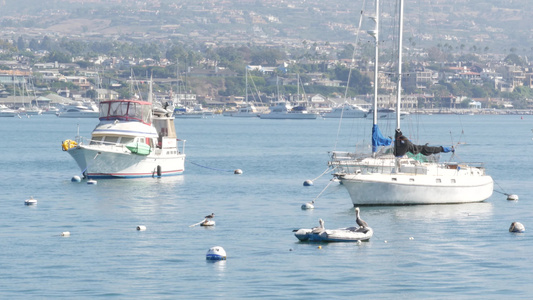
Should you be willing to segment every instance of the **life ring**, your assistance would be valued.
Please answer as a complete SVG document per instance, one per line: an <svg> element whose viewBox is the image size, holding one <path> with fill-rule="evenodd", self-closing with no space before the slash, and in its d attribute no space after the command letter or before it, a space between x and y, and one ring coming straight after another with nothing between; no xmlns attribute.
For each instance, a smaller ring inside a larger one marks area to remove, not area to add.
<svg viewBox="0 0 533 300"><path fill-rule="evenodd" d="M76 142L72 140L66 140L62 143L62 147L63 151L67 151L72 148L76 147L78 145L77 142Z"/></svg>

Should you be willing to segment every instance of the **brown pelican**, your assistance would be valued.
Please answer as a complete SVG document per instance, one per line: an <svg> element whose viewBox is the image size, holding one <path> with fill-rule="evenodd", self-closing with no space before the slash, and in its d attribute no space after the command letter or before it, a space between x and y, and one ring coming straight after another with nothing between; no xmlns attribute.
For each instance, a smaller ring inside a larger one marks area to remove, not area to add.
<svg viewBox="0 0 533 300"><path fill-rule="evenodd" d="M312 233L319 233L324 231L325 230L324 221L321 219L319 219L319 226L317 227L312 228Z"/></svg>
<svg viewBox="0 0 533 300"><path fill-rule="evenodd" d="M360 227L365 228L369 227L367 223L363 220L361 219L359 214L360 212L359 206L355 208L356 216L356 222Z"/></svg>

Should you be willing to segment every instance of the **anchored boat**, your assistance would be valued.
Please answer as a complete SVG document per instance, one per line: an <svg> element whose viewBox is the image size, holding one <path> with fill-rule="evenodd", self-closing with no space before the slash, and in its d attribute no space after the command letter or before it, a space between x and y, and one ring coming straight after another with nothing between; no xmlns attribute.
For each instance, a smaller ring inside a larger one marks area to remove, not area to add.
<svg viewBox="0 0 533 300"><path fill-rule="evenodd" d="M323 219L319 219L319 226L309 229L299 229L294 231L296 236L300 241L323 242L347 242L368 241L373 235L373 230L369 227L367 223L360 218L360 212L359 207L355 207L356 218L356 222L359 227L349 227L330 230L325 228Z"/></svg>
<svg viewBox="0 0 533 300"><path fill-rule="evenodd" d="M489 198L493 192L493 179L486 174L483 164L471 164L450 162L444 163L439 162L439 154L452 152L452 158L455 153L455 147L419 145L415 145L402 133L400 125L401 115L402 68L398 67L396 75L397 83L396 118L396 127L393 150L384 152L382 147L391 145L392 140L383 136L377 124L378 110L373 109L372 148L373 153L366 157L351 157L348 153L338 157L338 153L333 153L330 165L337 169L334 175L347 189L354 205L405 205L428 204L447 204L480 202ZM402 66L402 60L403 0L399 0L399 4L398 45L398 61L396 66ZM376 29L371 32L376 41L375 70L375 82L378 82L378 56L379 1L377 1L375 18ZM377 107L378 84L375 84L373 108Z"/></svg>
<svg viewBox="0 0 533 300"><path fill-rule="evenodd" d="M100 114L99 118L100 122L93 131L90 139L83 138L78 135L75 140L67 140L62 143L62 149L73 157L85 177L92 178L120 178L157 177L183 174L184 170L185 153L184 153L185 141L182 141L182 148L180 152L174 122L173 111L157 106L150 101L134 100L112 100L100 102L99 108Z"/></svg>
<svg viewBox="0 0 533 300"><path fill-rule="evenodd" d="M301 241L320 242L349 242L366 241L370 239L373 235L373 231L370 227L366 228L356 227L346 227L348 228L332 229L334 230L324 229L300 229L295 232L295 236Z"/></svg>

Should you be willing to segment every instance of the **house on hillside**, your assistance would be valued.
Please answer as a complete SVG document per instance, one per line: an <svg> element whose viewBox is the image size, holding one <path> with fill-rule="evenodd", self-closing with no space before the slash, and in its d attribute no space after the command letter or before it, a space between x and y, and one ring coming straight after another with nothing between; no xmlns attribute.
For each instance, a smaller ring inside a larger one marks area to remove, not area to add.
<svg viewBox="0 0 533 300"><path fill-rule="evenodd" d="M98 101L115 100L119 98L119 93L116 92L116 91L105 89L95 89L96 93L96 100Z"/></svg>

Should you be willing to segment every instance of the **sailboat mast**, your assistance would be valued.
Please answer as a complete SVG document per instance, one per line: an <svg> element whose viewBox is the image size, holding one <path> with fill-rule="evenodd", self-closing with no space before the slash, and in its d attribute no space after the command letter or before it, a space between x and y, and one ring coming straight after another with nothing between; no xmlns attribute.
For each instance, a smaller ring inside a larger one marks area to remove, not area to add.
<svg viewBox="0 0 533 300"><path fill-rule="evenodd" d="M398 75L397 90L396 113L396 119L397 129L400 129L400 114L401 100L402 78L402 63L403 27L403 15L404 11L403 6L403 0L399 0L399 20L398 51Z"/></svg>
<svg viewBox="0 0 533 300"><path fill-rule="evenodd" d="M297 105L299 104L300 100L300 81L299 72L297 75L297 101L298 104Z"/></svg>
<svg viewBox="0 0 533 300"><path fill-rule="evenodd" d="M379 59L379 0L376 0L375 9L376 9L375 16L372 18L375 22L375 30L373 34L375 41L375 49L374 72L374 85L373 114L373 124L377 126L377 119L378 113L377 115L378 89L379 85L378 84Z"/></svg>
<svg viewBox="0 0 533 300"><path fill-rule="evenodd" d="M245 102L248 103L248 69L249 68L245 67Z"/></svg>
<svg viewBox="0 0 533 300"><path fill-rule="evenodd" d="M152 73L150 78L149 85L149 90L147 100L148 102L153 103L153 77Z"/></svg>

